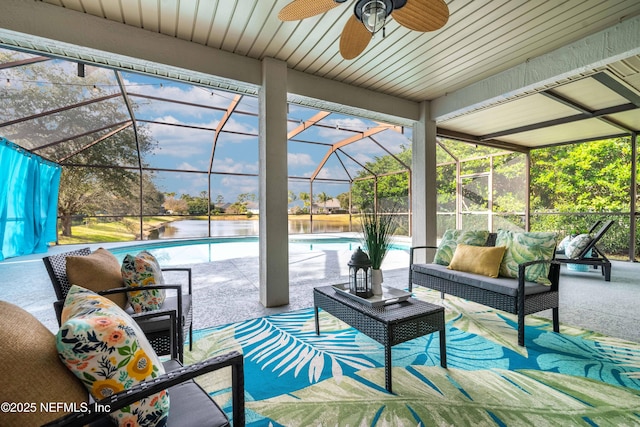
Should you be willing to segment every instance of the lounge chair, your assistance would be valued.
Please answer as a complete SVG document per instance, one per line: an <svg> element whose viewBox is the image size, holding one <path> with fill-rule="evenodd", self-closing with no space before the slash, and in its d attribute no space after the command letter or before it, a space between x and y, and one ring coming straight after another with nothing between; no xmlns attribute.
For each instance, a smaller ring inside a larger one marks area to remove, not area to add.
<svg viewBox="0 0 640 427"><path fill-rule="evenodd" d="M608 220L601 223L598 230L579 253L572 257L567 256L567 254L556 254L556 260L562 263L571 264L590 265L596 268L601 267L602 274L607 282L611 280L611 263L604 253L597 245L602 238L615 222L611 220Z"/></svg>

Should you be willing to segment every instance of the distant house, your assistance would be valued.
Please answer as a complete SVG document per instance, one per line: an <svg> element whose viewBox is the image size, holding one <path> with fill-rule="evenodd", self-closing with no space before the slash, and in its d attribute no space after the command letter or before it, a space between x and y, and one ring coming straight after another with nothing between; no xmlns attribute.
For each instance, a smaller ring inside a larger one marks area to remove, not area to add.
<svg viewBox="0 0 640 427"><path fill-rule="evenodd" d="M338 199L333 198L326 201L326 203L316 203L312 204L312 213L336 213L336 211L340 211L341 209L340 203Z"/></svg>
<svg viewBox="0 0 640 427"><path fill-rule="evenodd" d="M252 213L253 214L259 214L259 204L258 202L250 201L246 203L246 205L247 211Z"/></svg>

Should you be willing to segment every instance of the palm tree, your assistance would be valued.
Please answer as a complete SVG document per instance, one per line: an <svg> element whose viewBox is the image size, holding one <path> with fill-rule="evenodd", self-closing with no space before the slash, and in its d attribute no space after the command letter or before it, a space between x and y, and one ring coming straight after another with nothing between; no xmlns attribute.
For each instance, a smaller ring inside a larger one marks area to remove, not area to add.
<svg viewBox="0 0 640 427"><path fill-rule="evenodd" d="M304 207L305 207L309 206L310 208L311 202L309 193L305 192L300 192L298 196L299 199L303 201L303 203Z"/></svg>
<svg viewBox="0 0 640 427"><path fill-rule="evenodd" d="M327 201L331 200L333 198L324 192L320 192L316 197L318 203L323 203L325 214L326 212L326 205Z"/></svg>

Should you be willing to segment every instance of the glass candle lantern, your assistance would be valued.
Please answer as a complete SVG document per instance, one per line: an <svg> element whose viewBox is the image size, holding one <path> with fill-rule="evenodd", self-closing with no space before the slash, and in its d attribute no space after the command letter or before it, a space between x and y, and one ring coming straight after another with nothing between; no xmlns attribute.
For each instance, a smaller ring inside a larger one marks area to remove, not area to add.
<svg viewBox="0 0 640 427"><path fill-rule="evenodd" d="M349 292L365 299L373 296L371 277L371 263L367 254L362 251L360 247L352 254L350 262L348 263L349 269Z"/></svg>

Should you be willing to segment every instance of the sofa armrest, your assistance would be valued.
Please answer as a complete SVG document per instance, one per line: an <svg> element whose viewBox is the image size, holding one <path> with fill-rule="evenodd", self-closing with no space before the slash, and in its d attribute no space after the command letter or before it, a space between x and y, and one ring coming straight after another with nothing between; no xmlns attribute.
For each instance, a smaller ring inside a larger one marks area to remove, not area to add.
<svg viewBox="0 0 640 427"><path fill-rule="evenodd" d="M110 413L115 411L156 393L204 374L230 366L232 370L232 393L233 397L232 408L234 425L244 425L244 405L244 374L243 357L237 350L223 355L214 357L207 360L189 365L164 374L156 378L139 383L128 389L117 393L88 406L88 410L84 412L78 412L72 413L46 424L45 427L64 426L82 426L105 416L105 408Z"/></svg>
<svg viewBox="0 0 640 427"><path fill-rule="evenodd" d="M411 267L414 263L414 256L415 250L420 249L438 249L438 247L436 246L426 245L422 245L420 246L414 246L410 247L410 265Z"/></svg>
<svg viewBox="0 0 640 427"><path fill-rule="evenodd" d="M554 260L536 260L519 264L518 277L518 301L517 301L519 313L524 313L525 305L525 271L528 266L539 264L550 264L550 270L548 278L551 282L550 291L558 292L559 288L559 273L560 263Z"/></svg>
<svg viewBox="0 0 640 427"><path fill-rule="evenodd" d="M425 245L422 245L418 246L414 246L410 247L410 254L409 252L410 259L409 272L408 289L411 293L412 290L413 284L413 275L414 255L415 251L419 249L437 249L437 246Z"/></svg>

